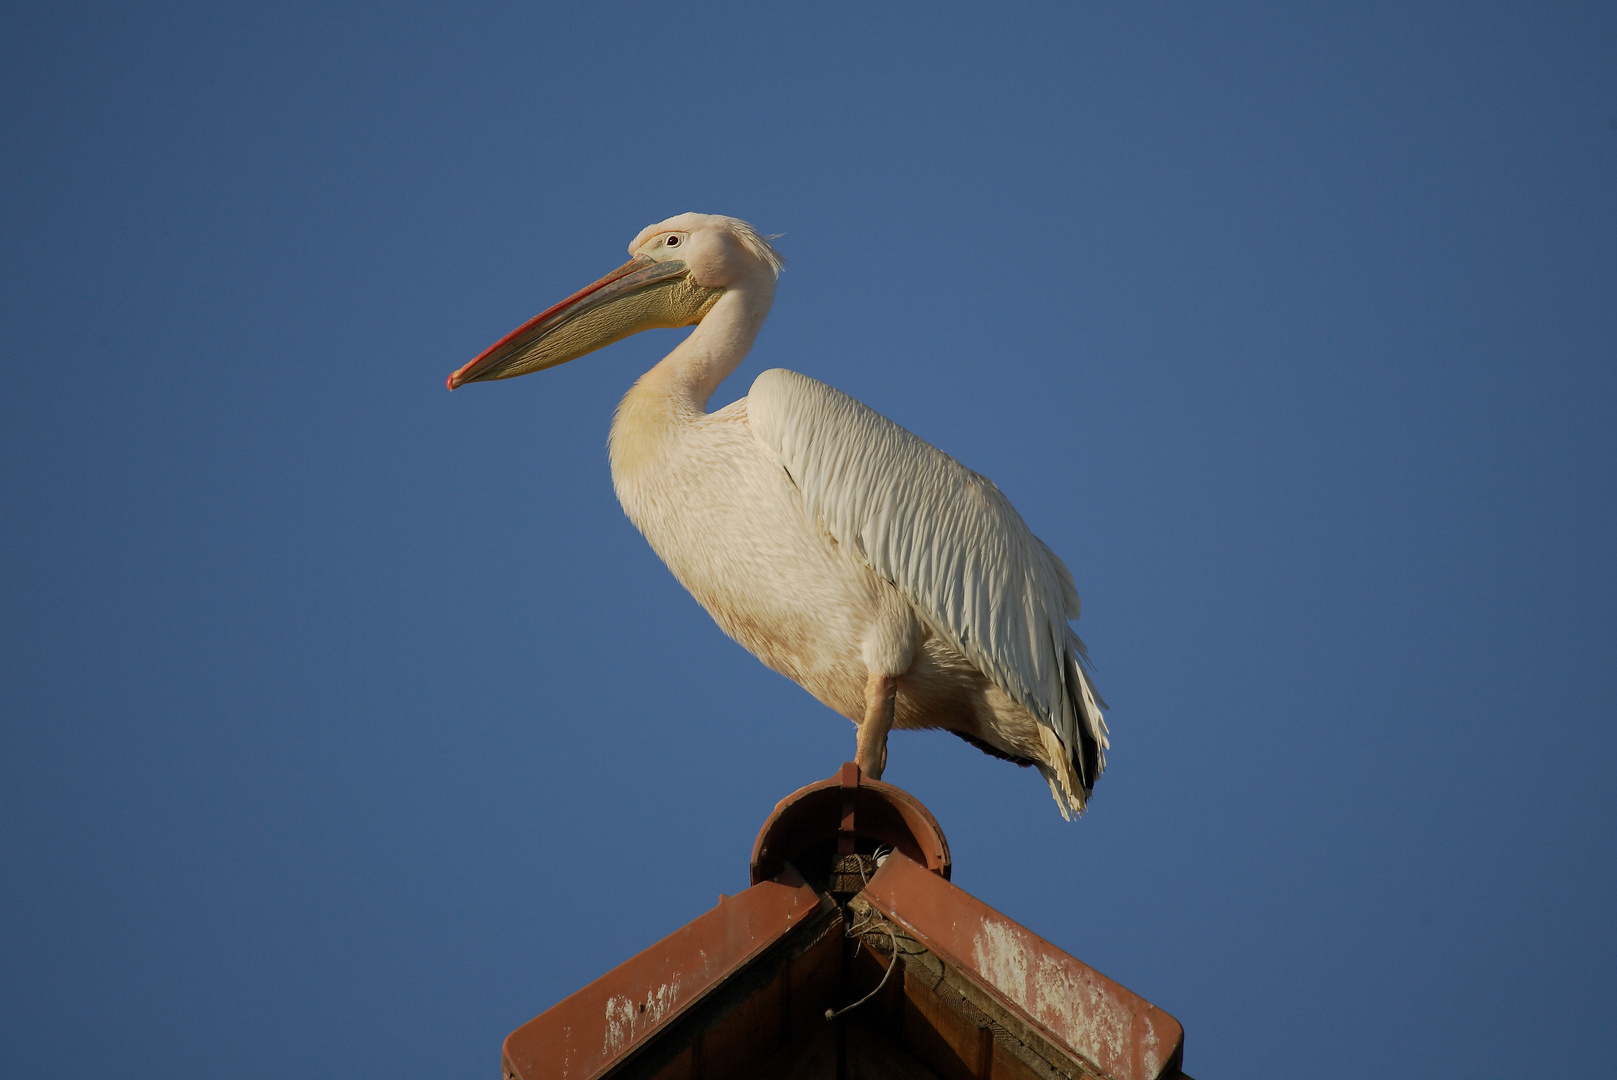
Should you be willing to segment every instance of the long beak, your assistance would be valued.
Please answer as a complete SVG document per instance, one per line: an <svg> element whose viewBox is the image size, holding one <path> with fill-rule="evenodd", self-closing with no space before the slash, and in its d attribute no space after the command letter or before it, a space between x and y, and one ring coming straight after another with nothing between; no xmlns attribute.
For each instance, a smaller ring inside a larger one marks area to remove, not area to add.
<svg viewBox="0 0 1617 1080"><path fill-rule="evenodd" d="M625 265L522 324L448 377L449 390L471 382L509 378L562 364L641 331L653 328L687 326L699 321L724 290L701 287L690 279L688 267L681 261L658 262L640 254Z"/></svg>

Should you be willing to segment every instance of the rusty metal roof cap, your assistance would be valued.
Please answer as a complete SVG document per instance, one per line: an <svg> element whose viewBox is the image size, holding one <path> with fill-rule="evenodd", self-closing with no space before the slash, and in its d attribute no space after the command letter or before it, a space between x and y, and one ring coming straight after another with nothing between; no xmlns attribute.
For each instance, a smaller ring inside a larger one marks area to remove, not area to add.
<svg viewBox="0 0 1617 1080"><path fill-rule="evenodd" d="M900 788L864 777L856 764L849 762L830 778L803 787L779 802L760 830L751 855L750 874L753 885L779 875L789 861L802 868L809 853L831 846L849 835L865 850L881 844L902 852L911 859L947 880L952 872L948 844L935 818L916 798Z"/></svg>

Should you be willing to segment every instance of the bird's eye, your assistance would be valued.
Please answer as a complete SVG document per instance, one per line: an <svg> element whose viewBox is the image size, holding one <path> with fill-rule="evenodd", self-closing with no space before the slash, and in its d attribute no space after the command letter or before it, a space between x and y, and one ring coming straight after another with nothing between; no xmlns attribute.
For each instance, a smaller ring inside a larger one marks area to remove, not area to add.
<svg viewBox="0 0 1617 1080"><path fill-rule="evenodd" d="M669 235L665 242L667 247L677 247L680 243L680 238L676 235Z"/></svg>

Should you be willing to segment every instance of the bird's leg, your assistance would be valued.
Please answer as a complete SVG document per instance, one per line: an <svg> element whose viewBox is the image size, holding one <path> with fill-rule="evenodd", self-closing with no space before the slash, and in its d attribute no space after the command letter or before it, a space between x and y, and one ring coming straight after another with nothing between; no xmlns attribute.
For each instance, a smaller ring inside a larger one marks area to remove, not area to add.
<svg viewBox="0 0 1617 1080"><path fill-rule="evenodd" d="M894 720L898 676L873 673L868 674L865 692L865 717L859 727L857 741L856 762L865 776L877 780L881 778L886 763L888 735Z"/></svg>

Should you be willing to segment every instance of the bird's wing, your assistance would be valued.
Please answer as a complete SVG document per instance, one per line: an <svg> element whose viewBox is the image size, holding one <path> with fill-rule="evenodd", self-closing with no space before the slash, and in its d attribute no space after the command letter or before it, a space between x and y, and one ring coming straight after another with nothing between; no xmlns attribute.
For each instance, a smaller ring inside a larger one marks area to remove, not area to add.
<svg viewBox="0 0 1617 1080"><path fill-rule="evenodd" d="M754 437L782 466L809 506L840 544L857 549L871 569L898 588L937 632L1058 737L1069 755L1087 742L1076 763L1085 794L1103 766L1106 730L1099 702L1078 660L1084 648L1067 622L1079 615L1079 600L1070 574L1059 558L1034 535L995 484L841 391L795 372L775 368L758 375L748 395L748 419Z"/></svg>

